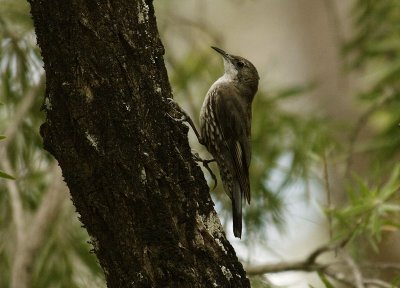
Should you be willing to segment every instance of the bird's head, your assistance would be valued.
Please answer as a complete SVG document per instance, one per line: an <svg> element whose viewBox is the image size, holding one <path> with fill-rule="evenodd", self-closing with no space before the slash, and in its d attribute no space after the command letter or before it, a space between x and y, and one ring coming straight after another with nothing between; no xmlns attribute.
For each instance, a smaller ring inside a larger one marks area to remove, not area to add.
<svg viewBox="0 0 400 288"><path fill-rule="evenodd" d="M257 71L254 65L248 60L244 58L239 56L235 56L227 53L223 50L219 48L211 46L211 48L218 52L218 53L222 55L224 62L224 70L225 74L224 76L227 80L241 83L246 84L258 86L259 76Z"/></svg>

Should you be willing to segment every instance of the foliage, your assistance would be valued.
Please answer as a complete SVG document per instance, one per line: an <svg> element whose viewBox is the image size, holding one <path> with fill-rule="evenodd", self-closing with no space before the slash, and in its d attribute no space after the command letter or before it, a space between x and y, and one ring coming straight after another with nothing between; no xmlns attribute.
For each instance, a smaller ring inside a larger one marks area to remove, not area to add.
<svg viewBox="0 0 400 288"><path fill-rule="evenodd" d="M331 288L335 287L333 285L328 279L322 272L318 272L318 275L325 286L327 288Z"/></svg>
<svg viewBox="0 0 400 288"><path fill-rule="evenodd" d="M12 176L1 170L0 171L0 178L11 179L11 180L15 180L15 177Z"/></svg>
<svg viewBox="0 0 400 288"><path fill-rule="evenodd" d="M400 132L399 128L400 116L398 112L400 108L400 64L399 60L400 52L400 32L398 25L400 18L400 7L397 0L381 1L369 1L358 0L354 7L353 14L356 32L354 37L344 48L345 56L349 59L347 68L356 71L362 71L364 76L361 83L363 88L359 93L359 97L363 103L367 103L372 108L362 123L360 128L367 126L376 133L375 137L371 137L368 142L363 144L362 150L374 156L375 164L390 169L399 158ZM387 165L380 165L385 161Z"/></svg>
<svg viewBox="0 0 400 288"><path fill-rule="evenodd" d="M398 58L400 54L400 46L398 24L400 20L400 7L397 1L365 1L357 0L354 6L353 13L356 32L352 40L347 43L344 48L345 56L348 60L348 69L358 72L362 71L363 75L361 89L358 94L361 103L369 106L365 113L361 115L356 127L349 132L353 134L349 148L349 160L347 169L355 175L352 179L346 179L348 183L347 193L349 200L347 205L333 212L341 226L355 227L376 246L376 240L380 240L380 233L391 226L396 231L399 227L398 219L400 204L398 195L399 187L399 169L398 162L399 158L400 122L400 72ZM366 166L371 168L360 175L352 170L352 158L363 157ZM370 130L371 136L365 139L358 137L362 129Z"/></svg>
<svg viewBox="0 0 400 288"><path fill-rule="evenodd" d="M400 207L399 191L400 179L399 150L400 144L400 54L400 6L397 0L378 1L370 0L357 0L352 11L355 33L343 49L343 57L348 72L360 74L359 90L352 94L364 111L352 127L325 117L318 113L306 113L287 108L287 104L315 87L309 84L266 91L261 89L255 99L253 115L253 156L251 168L252 204L245 209L246 234L242 242L250 247L254 243L268 243L266 227L274 224L284 232L286 198L282 197L284 191L294 185L304 186L304 198L309 197L307 189L311 186L318 188L320 194L329 193L328 176L322 172L328 163L337 163L335 190L346 195L338 207L326 207L327 217L331 220L334 238L344 238L352 235L354 255L359 257L364 253L355 240L366 239L377 252L380 248L380 243L385 234L399 231ZM0 131L8 137L0 136L1 167L0 178L17 178L13 181L0 181L0 270L5 277L0 277L0 286L8 287L14 258L18 248L16 244L17 231L9 182L15 183L21 199L26 226L43 204L43 199L51 184L54 176L51 171L54 160L42 150L39 130L44 116L40 111L44 90L44 75L39 50L36 46L27 3L21 0L0 0L0 93ZM166 60L175 98L190 115L197 115L209 86L222 72L221 60L201 43L220 46L225 40L204 21L178 17L169 5L156 2L165 13L158 17L161 34L167 51ZM53 223L49 227L34 263L32 287L100 287L105 285L94 255L89 254L88 236L77 220L71 202L66 200ZM224 223L230 222L230 203L220 185L212 193ZM258 276L251 279L253 287L270 287L266 278ZM207 159L207 152L191 137L192 147ZM319 276L326 287L334 287L328 276L320 272ZM365 168L359 169L355 164L362 159ZM183 43L181 50L173 49L176 42Z"/></svg>
<svg viewBox="0 0 400 288"><path fill-rule="evenodd" d="M12 176L1 170L0 171L0 178L11 179L11 180L15 180L15 177ZM0 136L0 141L6 138L5 136L1 135Z"/></svg>
<svg viewBox="0 0 400 288"><path fill-rule="evenodd" d="M251 287L256 288L269 288L273 287L271 285L264 277L260 276L250 277L251 285Z"/></svg>
<svg viewBox="0 0 400 288"><path fill-rule="evenodd" d="M364 180L357 177L353 185L349 186L348 191L349 203L342 208L332 211L339 227L344 230L343 234L348 235L352 233L356 236L362 235L369 240L375 250L378 250L377 243L381 240L383 231L395 231L400 228L400 224L397 220L400 212L400 199L398 193L400 186L400 164L393 168L392 173L387 181L381 185L377 185L380 179L373 181L373 184L367 184Z"/></svg>

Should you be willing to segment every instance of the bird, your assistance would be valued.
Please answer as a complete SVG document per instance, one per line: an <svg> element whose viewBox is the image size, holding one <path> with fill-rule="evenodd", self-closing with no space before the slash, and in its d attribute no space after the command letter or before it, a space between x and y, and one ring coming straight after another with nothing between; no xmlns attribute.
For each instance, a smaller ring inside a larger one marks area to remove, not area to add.
<svg viewBox="0 0 400 288"><path fill-rule="evenodd" d="M218 165L223 186L226 193L230 197L232 204L233 232L235 237L241 238L242 234L242 203L247 200L250 205L251 198L249 172L249 168L251 157L251 132L252 102L258 89L259 80L260 78L256 68L250 61L242 57L232 55L219 48L212 46L212 48L222 56L224 65L224 74L211 85L205 97L200 113L200 135L199 142L204 145L214 158Z"/></svg>

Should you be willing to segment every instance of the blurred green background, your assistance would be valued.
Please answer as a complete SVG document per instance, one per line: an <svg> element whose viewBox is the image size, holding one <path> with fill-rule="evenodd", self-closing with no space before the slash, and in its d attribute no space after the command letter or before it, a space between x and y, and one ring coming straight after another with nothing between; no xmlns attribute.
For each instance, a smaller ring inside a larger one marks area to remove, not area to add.
<svg viewBox="0 0 400 288"><path fill-rule="evenodd" d="M346 249L357 264L382 262L400 265L399 199L400 91L400 4L398 0L371 1L299 0L173 1L154 2L161 37L166 49L165 59L175 99L198 123L199 110L208 88L223 72L222 60L209 46L218 46L232 54L244 56L255 64L261 77L260 88L253 105L253 156L251 166L252 204L245 207L245 235L241 241L232 238L229 200L219 184L212 193L220 218L241 260L249 266L259 263L275 263L303 258L320 245L353 235ZM56 163L42 147L39 128L45 117L42 111L45 78L40 52L37 47L28 4L22 0L0 0L0 136L0 207L0 287L17 287L20 265L28 265L29 287L105 287L103 273L90 249L89 236L81 226ZM279 284L288 287L330 287L315 274L285 273L251 278L253 287L272 287ZM359 266L369 276L399 286L400 270ZM211 157L189 132L191 147L204 158ZM204 171L211 188L214 184L208 172ZM218 169L212 166L217 175Z"/></svg>

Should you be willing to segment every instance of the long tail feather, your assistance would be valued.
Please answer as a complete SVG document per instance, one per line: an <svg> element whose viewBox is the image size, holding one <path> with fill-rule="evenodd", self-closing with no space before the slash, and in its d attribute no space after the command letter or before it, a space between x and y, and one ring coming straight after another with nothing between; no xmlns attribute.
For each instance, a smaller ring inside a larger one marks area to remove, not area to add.
<svg viewBox="0 0 400 288"><path fill-rule="evenodd" d="M242 230L242 197L239 183L236 180L235 182L232 193L232 205L233 225L233 230L235 237L240 238L241 238Z"/></svg>

